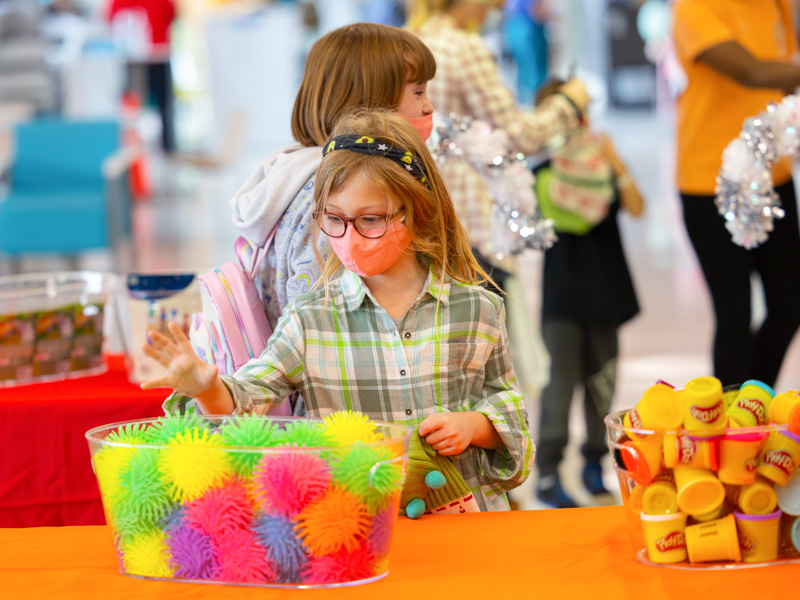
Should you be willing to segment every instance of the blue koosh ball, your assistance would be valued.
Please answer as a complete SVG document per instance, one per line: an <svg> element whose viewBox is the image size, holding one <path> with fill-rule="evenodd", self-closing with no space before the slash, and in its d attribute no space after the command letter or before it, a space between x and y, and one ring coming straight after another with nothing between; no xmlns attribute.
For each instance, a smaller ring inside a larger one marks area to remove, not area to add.
<svg viewBox="0 0 800 600"><path fill-rule="evenodd" d="M445 477L439 470L435 470L428 473L425 478L425 483L429 488L433 489L437 489L441 488L445 486L447 482Z"/></svg>
<svg viewBox="0 0 800 600"><path fill-rule="evenodd" d="M412 519L416 519L420 517L425 511L425 504L422 499L416 498L418 499L411 500L406 507L406 513L408 517Z"/></svg>

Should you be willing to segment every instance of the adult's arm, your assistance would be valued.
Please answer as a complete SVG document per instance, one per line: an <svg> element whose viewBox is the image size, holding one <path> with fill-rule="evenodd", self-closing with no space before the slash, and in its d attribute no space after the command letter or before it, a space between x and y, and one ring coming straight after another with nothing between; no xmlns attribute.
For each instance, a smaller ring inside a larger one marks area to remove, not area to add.
<svg viewBox="0 0 800 600"><path fill-rule="evenodd" d="M746 87L755 88L779 89L788 93L793 92L800 84L800 65L785 62L767 61L759 60L743 46L735 41L726 41L707 49L698 55L697 60L707 65L716 71Z"/></svg>
<svg viewBox="0 0 800 600"><path fill-rule="evenodd" d="M467 36L462 47L463 69L460 78L462 82L462 96L467 105L468 114L502 129L508 134L514 150L529 154L538 152L557 136L569 133L579 125L580 116L576 110L585 108L586 98L578 97L570 99L558 94L551 96L534 110L520 110L513 95L500 79L500 74L494 58L478 36Z"/></svg>
<svg viewBox="0 0 800 600"><path fill-rule="evenodd" d="M708 2L701 0L676 0L673 6L673 35L676 53L683 63L701 62L723 75L746 87L755 88L778 89L792 92L800 83L800 67L787 61L758 59L740 43L737 31L732 27L728 8L724 2ZM791 24L787 24L787 57L796 50L796 44L792 38L794 34ZM766 35L773 35L770 30Z"/></svg>

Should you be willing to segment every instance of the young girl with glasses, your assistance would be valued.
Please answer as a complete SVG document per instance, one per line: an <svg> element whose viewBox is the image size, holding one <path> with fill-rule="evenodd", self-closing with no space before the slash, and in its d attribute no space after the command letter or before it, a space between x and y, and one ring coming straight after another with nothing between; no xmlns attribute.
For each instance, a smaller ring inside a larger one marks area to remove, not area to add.
<svg viewBox="0 0 800 600"><path fill-rule="evenodd" d="M166 376L144 383L142 388L171 387L176 391L165 403L166 413L187 413L198 409L204 414L263 414L295 390L304 396L309 416L321 417L342 409L358 410L373 419L391 421L414 427L439 454L452 457L481 510L507 510L506 492L522 483L530 472L534 454L524 404L510 360L502 299L477 284L489 278L476 262L440 174L422 139L404 119L389 112L361 112L342 119L325 145L314 192L317 219L313 235L328 237L333 251L321 266L320 289L298 298L282 315L265 351L232 376L218 376L216 367L200 361L175 323L169 325L176 342L154 331L145 352L166 368Z"/></svg>

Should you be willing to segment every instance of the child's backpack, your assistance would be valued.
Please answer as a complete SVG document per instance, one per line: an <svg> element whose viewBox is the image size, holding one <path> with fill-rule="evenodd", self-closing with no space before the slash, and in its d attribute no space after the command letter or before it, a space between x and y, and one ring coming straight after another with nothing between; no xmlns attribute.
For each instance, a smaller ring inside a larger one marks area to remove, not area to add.
<svg viewBox="0 0 800 600"><path fill-rule="evenodd" d="M229 262L213 270L197 276L201 289L202 313L193 314L189 337L195 351L201 359L210 364L215 364L222 375L232 375L249 360L259 356L266 347L272 332L255 282L260 266L276 232L277 226L270 234L263 247L255 247L243 237L238 238L235 245L238 263ZM288 400L270 411L273 416L291 415L291 406Z"/></svg>
<svg viewBox="0 0 800 600"><path fill-rule="evenodd" d="M553 220L556 232L580 235L585 235L606 218L616 197L616 188L613 170L600 145L587 129L570 137L564 146L556 151L549 162L534 169L537 199L542 216Z"/></svg>

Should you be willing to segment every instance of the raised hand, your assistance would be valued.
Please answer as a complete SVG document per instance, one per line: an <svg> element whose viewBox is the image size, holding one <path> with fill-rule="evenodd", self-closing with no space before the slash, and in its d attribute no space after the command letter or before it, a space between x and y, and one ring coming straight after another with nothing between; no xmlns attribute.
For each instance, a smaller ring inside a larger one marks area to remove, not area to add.
<svg viewBox="0 0 800 600"><path fill-rule="evenodd" d="M197 356L192 347L189 340L176 323L168 322L168 328L175 341L156 331L147 332L152 345L142 345L144 353L155 360L166 369L166 373L161 377L150 380L141 384L141 389L149 389L163 387L171 388L183 395L195 398L215 387L218 381L218 370L216 366L205 363Z"/></svg>

